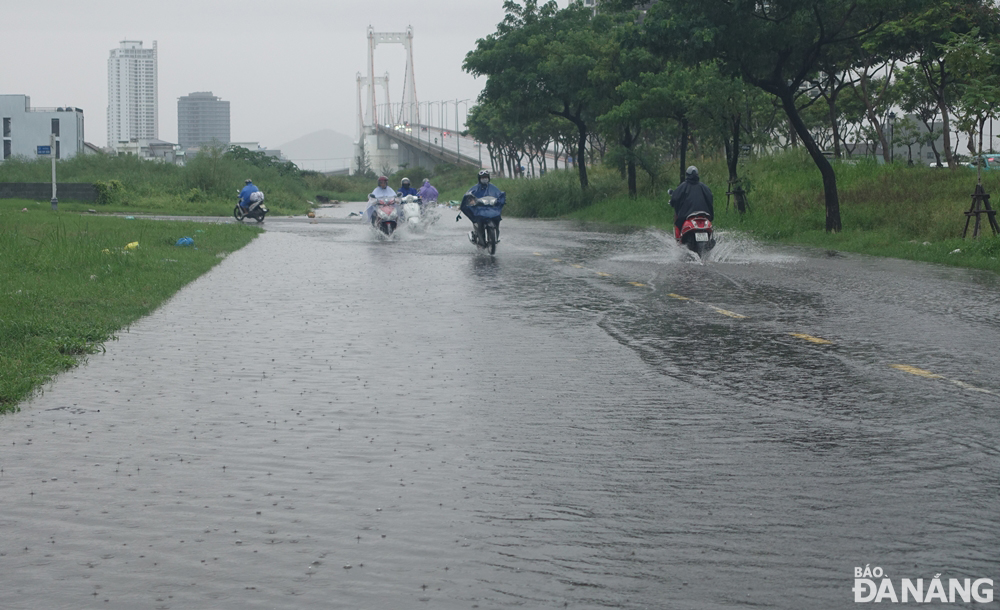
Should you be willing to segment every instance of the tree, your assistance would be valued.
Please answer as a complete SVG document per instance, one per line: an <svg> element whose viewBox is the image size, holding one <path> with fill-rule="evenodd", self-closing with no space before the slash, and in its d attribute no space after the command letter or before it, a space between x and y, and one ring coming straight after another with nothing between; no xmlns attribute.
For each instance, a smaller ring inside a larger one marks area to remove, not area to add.
<svg viewBox="0 0 1000 610"><path fill-rule="evenodd" d="M988 120L995 119L1000 111L1000 44L994 40L981 38L979 28L974 28L970 33L957 36L948 44L943 47L946 59L959 75L960 87L959 121L962 129L970 134L969 148L974 151L979 183L981 184L983 128Z"/></svg>
<svg viewBox="0 0 1000 610"><path fill-rule="evenodd" d="M951 142L951 110L954 104L952 97L957 79L944 47L957 36L969 33L978 27L981 35L996 35L999 28L997 10L989 0L945 0L926 4L921 9L906 13L888 24L878 35L883 44L906 50L923 76L929 90L937 103L942 121L943 146L947 163L952 170L958 166L953 154Z"/></svg>
<svg viewBox="0 0 1000 610"><path fill-rule="evenodd" d="M771 0L763 2L744 2L740 0L704 0L697 2L682 0L660 0L649 10L645 21L649 43L666 55L696 62L716 58L721 69L777 97L796 134L808 151L823 178L826 207L826 230L841 231L841 222L835 172L806 126L796 105L796 95L803 83L820 69L836 72L844 68L833 64L837 49L864 39L903 8L903 0Z"/></svg>
<svg viewBox="0 0 1000 610"><path fill-rule="evenodd" d="M900 107L905 113L915 116L927 130L918 144L931 146L938 167L942 166L941 159L941 151L938 150L936 141L940 131L938 120L940 113L937 101L932 91L927 88L925 79L916 66L911 65L903 68L897 75L895 86Z"/></svg>
<svg viewBox="0 0 1000 610"><path fill-rule="evenodd" d="M481 103L505 99L513 107L538 109L571 122L577 128L576 157L581 187L585 189L588 185L586 154L593 107L599 99L590 80L590 74L608 48L609 29L607 17L593 17L590 10L575 2L561 11L553 0L539 6L537 0L525 0L524 7L512 0L505 0L504 5L507 14L495 33L477 41L476 49L467 53L462 69L476 76L487 76L487 81L479 99Z"/></svg>

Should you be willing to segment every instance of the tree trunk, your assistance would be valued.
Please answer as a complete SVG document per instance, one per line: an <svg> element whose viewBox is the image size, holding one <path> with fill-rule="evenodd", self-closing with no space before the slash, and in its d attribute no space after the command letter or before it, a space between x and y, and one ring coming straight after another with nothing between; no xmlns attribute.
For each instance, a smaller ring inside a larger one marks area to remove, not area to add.
<svg viewBox="0 0 1000 610"><path fill-rule="evenodd" d="M685 182L686 170L687 149L689 136L689 123L686 116L680 119L681 127L680 156L680 169L679 174L680 176L679 183Z"/></svg>
<svg viewBox="0 0 1000 610"><path fill-rule="evenodd" d="M626 149L626 169L629 193L629 197L633 199L637 198L637 192L636 169L634 154L634 148L638 139L637 134L633 135L630 126L626 125L622 134L621 145Z"/></svg>
<svg viewBox="0 0 1000 610"><path fill-rule="evenodd" d="M829 161L824 155L809 132L796 107L793 92L786 88L779 97L791 123L822 175L824 187L826 214L826 232L840 232L842 228L839 207L839 200L836 182L836 175Z"/></svg>
<svg viewBox="0 0 1000 610"><path fill-rule="evenodd" d="M586 190L589 185L587 173L586 160L588 133L586 122L581 119L583 109L579 107L575 115L571 114L568 104L564 104L564 110L561 112L555 112L550 110L551 113L564 118L572 122L578 128L577 155L575 161L578 168L579 178L582 189Z"/></svg>
<svg viewBox="0 0 1000 610"><path fill-rule="evenodd" d="M730 136L725 139L726 156L729 176L728 187L734 198L736 210L742 215L747 209L746 194L743 190L738 174L738 163L741 152L741 142L740 137L742 129L741 116L732 116L729 126L731 131Z"/></svg>
<svg viewBox="0 0 1000 610"><path fill-rule="evenodd" d="M833 86L828 101L830 122L833 136L833 150L835 158L841 159L841 149L839 128L837 106L837 98L840 90Z"/></svg>

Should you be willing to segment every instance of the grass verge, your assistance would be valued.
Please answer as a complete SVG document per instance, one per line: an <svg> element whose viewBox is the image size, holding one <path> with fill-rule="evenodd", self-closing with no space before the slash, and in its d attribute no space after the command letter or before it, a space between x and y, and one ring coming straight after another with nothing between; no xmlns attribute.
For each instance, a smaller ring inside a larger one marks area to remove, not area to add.
<svg viewBox="0 0 1000 610"><path fill-rule="evenodd" d="M53 213L47 207L42 210L15 211L0 207L0 258L5 270L0 276L0 412L16 410L18 404L55 375L77 365L82 357L102 350L105 342L116 339L114 334L155 309L185 285L210 269L227 255L247 244L262 231L258 227L174 221L152 221ZM176 247L179 237L193 237L194 247Z"/></svg>

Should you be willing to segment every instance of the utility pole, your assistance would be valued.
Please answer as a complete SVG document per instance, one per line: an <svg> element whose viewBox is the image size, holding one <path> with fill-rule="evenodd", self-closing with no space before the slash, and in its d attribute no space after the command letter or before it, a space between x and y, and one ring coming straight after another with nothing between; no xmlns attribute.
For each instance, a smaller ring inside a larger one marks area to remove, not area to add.
<svg viewBox="0 0 1000 610"><path fill-rule="evenodd" d="M51 174L52 186L51 208L54 212L58 210L56 166L56 144L55 133L49 135L50 137Z"/></svg>

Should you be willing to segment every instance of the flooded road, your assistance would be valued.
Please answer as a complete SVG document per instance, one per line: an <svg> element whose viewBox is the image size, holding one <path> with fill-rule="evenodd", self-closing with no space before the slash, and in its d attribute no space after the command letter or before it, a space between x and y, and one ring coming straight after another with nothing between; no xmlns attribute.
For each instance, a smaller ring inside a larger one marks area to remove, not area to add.
<svg viewBox="0 0 1000 610"><path fill-rule="evenodd" d="M1000 308L996 275L808 250L766 247L726 234L707 265L697 264L659 231L601 229L560 222L505 220L496 258L480 255L464 236L469 224L444 211L442 220L420 235L404 230L386 242L361 225L334 218L266 220L268 232L179 293L175 298L0 423L0 608L228 609L707 608L853 608L854 567L880 567L900 592L900 579L1000 579ZM1000 606L959 602L954 607Z"/></svg>

